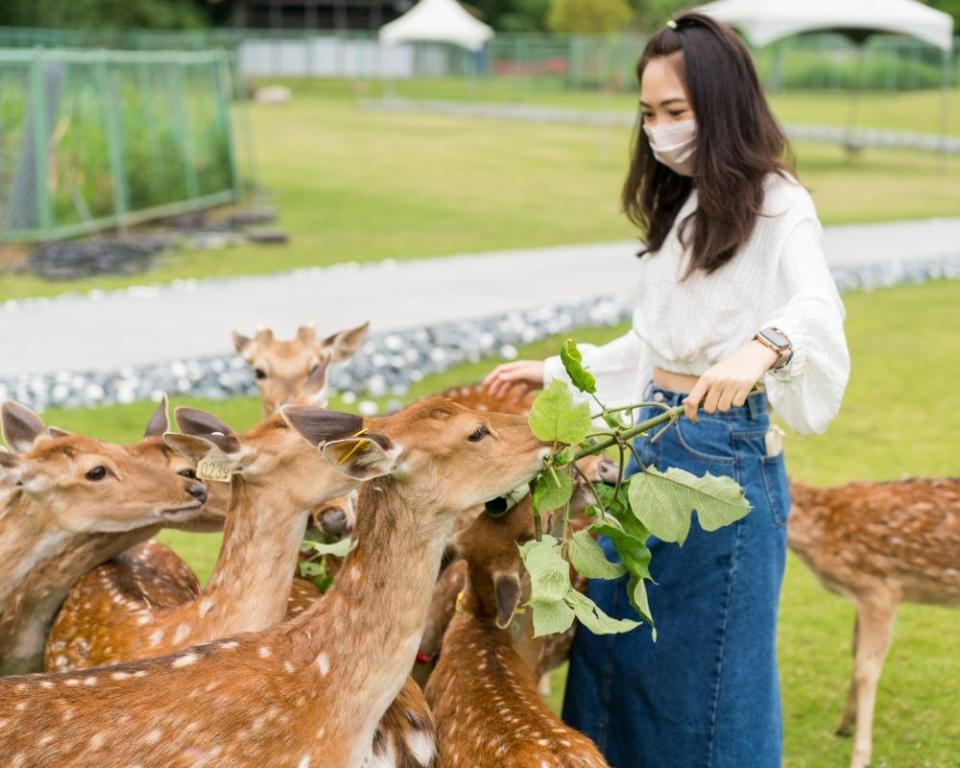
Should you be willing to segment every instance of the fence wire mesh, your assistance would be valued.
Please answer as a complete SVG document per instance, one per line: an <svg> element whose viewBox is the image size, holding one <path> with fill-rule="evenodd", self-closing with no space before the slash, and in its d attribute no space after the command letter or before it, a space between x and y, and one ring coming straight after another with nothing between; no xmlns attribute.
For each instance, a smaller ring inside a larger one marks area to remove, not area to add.
<svg viewBox="0 0 960 768"><path fill-rule="evenodd" d="M70 51L37 49L31 50L0 50L0 240L34 240L54 238L131 224L147 218L178 213L235 200L239 191L231 121L231 81L227 57L224 53Z"/></svg>

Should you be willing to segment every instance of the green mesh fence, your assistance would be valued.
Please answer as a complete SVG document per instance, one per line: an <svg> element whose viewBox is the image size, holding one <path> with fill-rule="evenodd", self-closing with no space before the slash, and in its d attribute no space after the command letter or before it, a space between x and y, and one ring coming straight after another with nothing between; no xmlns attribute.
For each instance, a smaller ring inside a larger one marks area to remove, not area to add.
<svg viewBox="0 0 960 768"><path fill-rule="evenodd" d="M406 53L391 53L377 45L377 33L364 31L219 29L181 31L121 30L67 30L0 27L0 47L92 47L140 50L228 51L234 76L264 77L373 78L380 76L399 79L496 77L521 82L526 89L561 87L582 90L632 88L634 66L646 40L643 35L555 35L532 33L498 33L480 55L453 46L424 43L407 46ZM946 65L940 51L918 40L896 35L873 35L861 49L842 35L826 33L795 37L752 51L765 86L771 90L862 90L894 92L939 88L945 79L954 85L960 82L960 37L955 40L954 53Z"/></svg>
<svg viewBox="0 0 960 768"><path fill-rule="evenodd" d="M231 77L225 53L75 51L35 49L31 50L0 50L0 240L24 241L56 238L116 227L120 228L146 219L186 212L236 200L239 190L231 122Z"/></svg>

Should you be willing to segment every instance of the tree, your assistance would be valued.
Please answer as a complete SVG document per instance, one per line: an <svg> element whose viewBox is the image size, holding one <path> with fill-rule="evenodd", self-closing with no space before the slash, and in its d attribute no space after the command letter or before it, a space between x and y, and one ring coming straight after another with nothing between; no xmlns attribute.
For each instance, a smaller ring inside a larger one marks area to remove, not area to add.
<svg viewBox="0 0 960 768"><path fill-rule="evenodd" d="M207 25L209 9L206 0L42 0L0 0L0 25L86 29L115 29L129 27L158 28L193 28Z"/></svg>
<svg viewBox="0 0 960 768"><path fill-rule="evenodd" d="M960 30L960 0L927 0L926 4L949 14L953 17L955 30Z"/></svg>
<svg viewBox="0 0 960 768"><path fill-rule="evenodd" d="M633 11L625 0L552 0L547 21L549 29L558 33L599 34L621 31L633 18Z"/></svg>
<svg viewBox="0 0 960 768"><path fill-rule="evenodd" d="M545 31L547 16L551 0L469 0L465 5L476 10L479 16L498 31L514 32Z"/></svg>

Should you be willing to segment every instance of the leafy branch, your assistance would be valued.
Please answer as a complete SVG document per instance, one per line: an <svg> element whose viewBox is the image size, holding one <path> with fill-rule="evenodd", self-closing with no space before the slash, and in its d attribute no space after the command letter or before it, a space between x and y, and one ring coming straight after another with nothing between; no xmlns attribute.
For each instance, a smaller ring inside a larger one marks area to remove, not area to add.
<svg viewBox="0 0 960 768"><path fill-rule="evenodd" d="M553 443L553 452L531 485L537 537L519 548L532 583L528 607L532 610L535 636L566 631L576 619L596 634L629 632L642 622L608 617L595 603L572 586L571 569L588 578L608 579L627 577L626 588L630 603L643 621L656 633L645 584L651 582L649 538L683 545L690 530L692 514L696 511L701 528L709 532L738 521L751 510L740 486L732 478L709 475L698 477L677 467L662 471L642 465L631 441L643 435L656 440L683 416L683 407L643 402L609 409L598 396L596 379L584 365L582 356L574 341L567 339L561 350L561 359L572 384L583 396L576 398L567 383L555 381L536 398L528 418L531 429L540 440ZM570 503L579 459L616 449L621 462L616 484L592 483L596 503L586 510L595 520L588 529L570 534ZM562 526L558 536L542 532L541 514L562 509ZM604 536L613 544L618 560L610 562L595 536ZM654 408L662 412L637 423L630 423L633 412ZM641 471L625 478L625 456L632 453ZM591 414L591 402L600 410ZM599 419L607 429L594 426Z"/></svg>

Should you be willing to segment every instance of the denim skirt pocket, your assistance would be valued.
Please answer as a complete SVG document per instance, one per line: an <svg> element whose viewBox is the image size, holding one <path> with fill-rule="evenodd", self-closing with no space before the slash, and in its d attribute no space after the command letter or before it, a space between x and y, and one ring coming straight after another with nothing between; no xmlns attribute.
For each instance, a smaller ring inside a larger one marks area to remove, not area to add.
<svg viewBox="0 0 960 768"><path fill-rule="evenodd" d="M679 450L687 455L695 463L702 463L720 465L727 468L726 474L730 474L735 462L734 446L731 437L731 432L724 420L701 416L695 424L681 418L670 432L675 438Z"/></svg>
<svg viewBox="0 0 960 768"><path fill-rule="evenodd" d="M780 527L786 527L791 503L789 487L785 467L784 453L782 452L775 456L761 458L761 469L764 486L769 503L774 523Z"/></svg>

